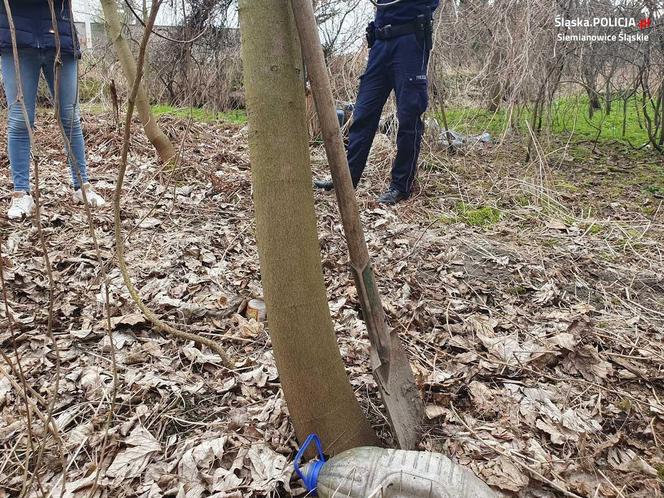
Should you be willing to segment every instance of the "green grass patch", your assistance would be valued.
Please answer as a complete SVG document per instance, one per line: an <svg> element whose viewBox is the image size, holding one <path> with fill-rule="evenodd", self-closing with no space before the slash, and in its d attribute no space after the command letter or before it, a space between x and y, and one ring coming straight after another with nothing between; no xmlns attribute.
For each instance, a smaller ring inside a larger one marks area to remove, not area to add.
<svg viewBox="0 0 664 498"><path fill-rule="evenodd" d="M474 208L465 203L462 202L457 204L456 208L458 220L463 222L471 226L481 227L491 225L497 223L501 218L501 213L497 208L485 206Z"/></svg>
<svg viewBox="0 0 664 498"><path fill-rule="evenodd" d="M552 129L554 133L567 135L571 134L581 140L593 140L597 138L601 142L616 140L617 141L628 141L635 145L639 145L648 142L648 135L643 123L642 112L637 108L640 104L636 97L628 98L626 108L622 99L613 101L611 105L611 112L607 114L605 108L595 110L591 119L589 115L589 100L586 95L562 98L555 101L552 107Z"/></svg>
<svg viewBox="0 0 664 498"><path fill-rule="evenodd" d="M439 214L435 217L437 222L443 225L449 225L457 223L464 223L470 226L479 227L483 227L495 224L501 219L502 215L498 208L485 206L475 207L460 201L455 207L453 213L449 214Z"/></svg>
<svg viewBox="0 0 664 498"><path fill-rule="evenodd" d="M573 193L579 192L580 189L579 186L574 184L567 180L560 178L555 180L554 184L554 188L558 190L563 190L568 192Z"/></svg>
<svg viewBox="0 0 664 498"><path fill-rule="evenodd" d="M494 138L503 135L508 124L509 116L506 109L500 109L494 113L480 108L465 107L463 108L450 108L446 109L447 122L450 129L468 135L478 135L485 131L489 132ZM435 117L439 124L443 126L442 115L438 114Z"/></svg>
<svg viewBox="0 0 664 498"><path fill-rule="evenodd" d="M196 121L208 123L223 122L242 125L247 122L246 112L243 110L237 110L221 112L211 111L203 108L187 107L181 108L163 104L160 104L152 106L153 113L157 116L168 115L188 119L190 118Z"/></svg>
<svg viewBox="0 0 664 498"><path fill-rule="evenodd" d="M655 185L651 185L645 188L646 191L654 196L662 198L664 198L664 186Z"/></svg>
<svg viewBox="0 0 664 498"><path fill-rule="evenodd" d="M623 185L634 187L640 190L645 194L653 197L660 198L664 197L664 166L644 160L634 166L626 170L622 176Z"/></svg>
<svg viewBox="0 0 664 498"><path fill-rule="evenodd" d="M604 108L595 110L591 119L589 115L589 98L585 95L560 97L552 103L549 113L543 117L542 128L560 136L581 140L593 140L597 139L599 143L611 141L628 142L636 146L649 142L642 113L640 96L628 99L625 107L622 99L613 100L610 114L606 113ZM527 136L529 125L532 119L532 106L515 106L511 109L501 108L494 112L475 107L457 108L453 107L446 109L447 122L451 129L465 134L474 135L487 131L494 137L501 137L507 129ZM568 151L577 160L588 154L583 150L575 150L572 146ZM439 112L435 117L442 127L442 116Z"/></svg>

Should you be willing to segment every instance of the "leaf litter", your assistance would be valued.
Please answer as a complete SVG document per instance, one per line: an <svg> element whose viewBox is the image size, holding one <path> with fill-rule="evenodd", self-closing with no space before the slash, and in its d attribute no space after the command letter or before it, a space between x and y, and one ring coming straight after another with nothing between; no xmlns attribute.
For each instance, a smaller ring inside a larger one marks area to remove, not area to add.
<svg viewBox="0 0 664 498"><path fill-rule="evenodd" d="M70 204L60 147L52 120L42 117L37 160L42 174L43 224L55 275L54 329L62 368L55 370L55 351L46 334L48 287L36 233L31 224L0 221L3 260L13 336L4 304L0 312L0 344L15 370L19 359L32 405L46 414L46 400L57 394L53 413L58 439L33 411L29 428L20 379L5 362L0 373L0 496L15 496L23 486L26 457L34 467L36 458L29 445L46 445L37 475L42 487L56 497L78 497L93 496L145 497L170 496L179 498L304 495L301 484L291 477L296 442L271 351L268 325L244 318L246 303L262 294L255 242L246 129L232 125L195 123L162 116L161 123L172 137L185 137L185 160L173 171L162 170L141 133L134 133L122 211L127 257L143 300L165 320L220 341L239 364L236 372L225 371L215 353L152 332L134 306L115 267L112 212L106 207L93 215L108 276L108 303L83 210ZM623 219L612 218L609 234L596 235L582 229L582 219L551 217L541 207L543 192L526 206L512 204L496 225L480 228L446 220L457 201L459 175L466 177L465 198L485 199L487 189L502 201L514 193L520 168L501 159L499 150L442 158L447 166L422 169L415 199L394 209L380 207L372 201L384 186L395 147L380 135L358 196L367 237L390 325L398 330L409 352L427 408L422 449L445 452L508 496L661 497L664 474L664 275L661 210L649 221L625 211ZM333 196L316 192L322 260L337 337L354 388L368 416L387 445L392 443L368 363L368 343L349 271L344 239ZM90 114L84 118L91 171L97 189L110 199L121 143L120 135L111 119ZM117 386L114 380L104 310L109 306L117 366ZM316 145L312 151L315 174L325 175L323 151ZM0 197L7 203L10 184L5 163ZM628 230L648 222L649 230L628 241ZM506 171L499 181L484 164ZM116 391L110 427L104 424ZM55 376L60 378L58 393L53 392ZM488 176L495 184L488 188L482 183ZM41 495L34 482L30 496Z"/></svg>

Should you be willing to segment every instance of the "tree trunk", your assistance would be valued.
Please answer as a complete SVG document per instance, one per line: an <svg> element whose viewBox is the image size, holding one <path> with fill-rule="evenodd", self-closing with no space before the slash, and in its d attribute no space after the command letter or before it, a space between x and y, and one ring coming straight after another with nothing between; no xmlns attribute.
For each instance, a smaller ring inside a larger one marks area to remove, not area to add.
<svg viewBox="0 0 664 498"><path fill-rule="evenodd" d="M502 96L502 86L500 77L498 75L498 70L501 64L501 55L498 49L496 49L491 59L488 74L490 75L491 79L488 86L488 112L497 112L500 107Z"/></svg>
<svg viewBox="0 0 664 498"><path fill-rule="evenodd" d="M586 89L589 100L588 115L590 120L592 119L595 111L601 109L601 107L599 95L596 90L593 83L592 87L588 86Z"/></svg>
<svg viewBox="0 0 664 498"><path fill-rule="evenodd" d="M322 273L314 207L305 110L304 73L289 0L240 0L239 7L244 75L250 132L249 139L256 221L256 230L262 280L267 308L270 334L281 382L298 439L302 442L309 433L316 432L321 437L327 452L336 453L352 447L377 444L376 437L358 403L347 377L334 335Z"/></svg>
<svg viewBox="0 0 664 498"><path fill-rule="evenodd" d="M123 69L124 74L128 82L128 88L132 85L136 76L136 63L128 44L122 33L122 25L117 8L116 0L101 0L108 35L112 42ZM175 156L176 152L170 140L161 130L152 114L147 92L141 83L136 100L136 106L139 117L143 125L146 135L155 148L161 160L166 163Z"/></svg>

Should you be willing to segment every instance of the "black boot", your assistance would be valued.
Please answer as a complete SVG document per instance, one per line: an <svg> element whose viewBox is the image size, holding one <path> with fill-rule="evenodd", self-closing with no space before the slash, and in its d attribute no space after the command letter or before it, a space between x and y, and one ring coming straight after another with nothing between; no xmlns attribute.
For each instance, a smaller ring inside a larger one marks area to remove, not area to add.
<svg viewBox="0 0 664 498"><path fill-rule="evenodd" d="M325 190L325 191L329 191L333 190L334 186L334 185L332 180L314 180L314 187Z"/></svg>
<svg viewBox="0 0 664 498"><path fill-rule="evenodd" d="M377 202L382 204L389 205L393 205L401 201L408 199L409 195L398 190L392 186L390 186L387 191L382 194L377 200Z"/></svg>

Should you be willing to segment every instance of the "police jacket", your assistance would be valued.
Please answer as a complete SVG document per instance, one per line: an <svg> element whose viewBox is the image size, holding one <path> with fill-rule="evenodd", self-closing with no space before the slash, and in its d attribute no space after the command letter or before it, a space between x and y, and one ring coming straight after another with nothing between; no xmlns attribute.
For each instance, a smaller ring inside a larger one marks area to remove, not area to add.
<svg viewBox="0 0 664 498"><path fill-rule="evenodd" d="M16 39L18 48L37 48L54 49L56 46L51 14L48 0L9 0L10 7L16 31ZM60 40L61 52L80 55L80 50L73 22L70 16L70 0L53 0ZM4 5L4 1L0 1L0 55L12 51L12 41L9 27L8 16Z"/></svg>
<svg viewBox="0 0 664 498"><path fill-rule="evenodd" d="M389 4L395 0L377 0L378 5L375 20L375 25L379 28L389 25L407 24L413 21L420 15L432 14L439 4L439 0L402 0L398 4L381 7L380 4Z"/></svg>

